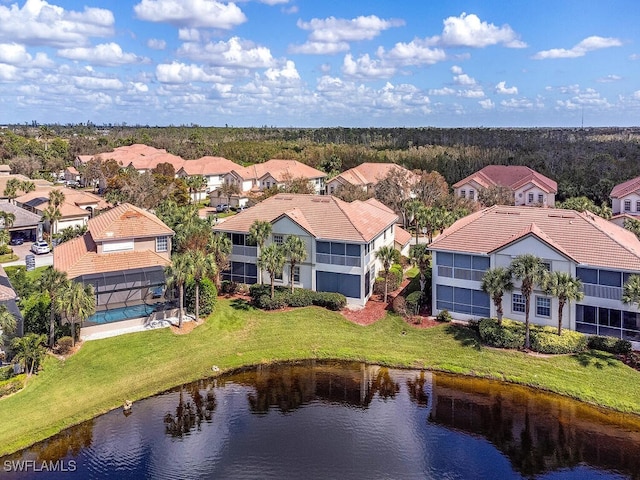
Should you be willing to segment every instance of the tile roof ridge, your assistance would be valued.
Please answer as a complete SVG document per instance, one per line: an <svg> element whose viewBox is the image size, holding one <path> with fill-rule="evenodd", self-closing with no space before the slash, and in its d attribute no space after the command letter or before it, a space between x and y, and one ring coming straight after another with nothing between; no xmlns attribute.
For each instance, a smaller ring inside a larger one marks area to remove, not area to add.
<svg viewBox="0 0 640 480"><path fill-rule="evenodd" d="M639 259L640 259L640 240L630 231L623 228L587 210L588 211L582 212L574 211L577 215L581 217L624 249ZM626 242L622 242L608 229L611 227L615 227L612 229L621 229L621 233L628 232L627 238L634 239L639 243L639 249L638 251L631 247ZM606 222L607 226L605 229L604 224L600 224L600 222Z"/></svg>
<svg viewBox="0 0 640 480"><path fill-rule="evenodd" d="M366 239L365 235L357 225L356 225L351 217L352 212L349 211L351 206L354 202L348 203L334 196L330 196L334 203L345 216L353 227L358 233L363 241L367 240Z"/></svg>
<svg viewBox="0 0 640 480"><path fill-rule="evenodd" d="M472 213L458 220L452 225L448 227L439 234L433 241L430 245L431 246L447 238L447 237L480 218L490 213L491 213L499 207L503 207L505 206L494 205L494 206L482 209L478 211Z"/></svg>

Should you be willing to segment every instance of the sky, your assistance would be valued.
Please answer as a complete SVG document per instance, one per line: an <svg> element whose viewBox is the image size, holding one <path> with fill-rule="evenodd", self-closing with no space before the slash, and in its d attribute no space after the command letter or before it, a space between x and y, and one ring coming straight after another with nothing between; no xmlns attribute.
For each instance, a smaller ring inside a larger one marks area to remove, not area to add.
<svg viewBox="0 0 640 480"><path fill-rule="evenodd" d="M234 3L214 0L0 0L0 124L24 123L165 125L312 127L538 127L640 126L640 5L634 0L238 0Z"/></svg>

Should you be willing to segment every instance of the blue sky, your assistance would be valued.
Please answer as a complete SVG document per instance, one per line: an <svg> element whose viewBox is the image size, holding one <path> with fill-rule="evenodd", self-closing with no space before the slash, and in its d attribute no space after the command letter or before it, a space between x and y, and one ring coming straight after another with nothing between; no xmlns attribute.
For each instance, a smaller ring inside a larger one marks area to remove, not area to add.
<svg viewBox="0 0 640 480"><path fill-rule="evenodd" d="M41 123L114 123L164 125L321 127L325 126L364 127L498 127L579 126L638 126L640 120L640 9L636 0L544 0L530 1L464 0L239 0L234 3L211 0L0 0L0 124L37 121Z"/></svg>

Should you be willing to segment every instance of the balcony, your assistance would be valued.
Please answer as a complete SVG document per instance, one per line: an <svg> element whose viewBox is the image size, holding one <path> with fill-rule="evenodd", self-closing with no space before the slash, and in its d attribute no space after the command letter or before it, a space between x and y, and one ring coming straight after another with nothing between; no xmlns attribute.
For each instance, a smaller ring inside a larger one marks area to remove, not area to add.
<svg viewBox="0 0 640 480"><path fill-rule="evenodd" d="M252 257L257 257L257 246L251 246L233 245L232 250L232 254L234 255Z"/></svg>
<svg viewBox="0 0 640 480"><path fill-rule="evenodd" d="M616 287L600 285L591 284L583 283L583 289L585 296L607 299L616 300L621 300L622 296L622 287Z"/></svg>
<svg viewBox="0 0 640 480"><path fill-rule="evenodd" d="M361 257L354 257L339 255L324 254L320 253L316 253L316 263L317 263L346 266L353 267L361 267Z"/></svg>

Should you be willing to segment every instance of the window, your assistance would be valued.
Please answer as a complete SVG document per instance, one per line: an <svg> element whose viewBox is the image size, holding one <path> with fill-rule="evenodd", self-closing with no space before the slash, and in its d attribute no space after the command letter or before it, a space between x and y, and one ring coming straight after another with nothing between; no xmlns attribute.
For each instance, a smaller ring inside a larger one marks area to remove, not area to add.
<svg viewBox="0 0 640 480"><path fill-rule="evenodd" d="M284 240L283 237L283 235L278 234L274 234L273 237L273 243L277 244L278 245L282 245Z"/></svg>
<svg viewBox="0 0 640 480"><path fill-rule="evenodd" d="M631 211L631 201L629 200L625 200L624 203L624 211L628 212Z"/></svg>
<svg viewBox="0 0 640 480"><path fill-rule="evenodd" d="M533 203L534 199L534 195L533 193L529 193L528 196L528 203Z"/></svg>
<svg viewBox="0 0 640 480"><path fill-rule="evenodd" d="M293 282L296 283L300 283L300 268L299 266L295 266L293 270Z"/></svg>
<svg viewBox="0 0 640 480"><path fill-rule="evenodd" d="M544 198L543 194L538 194L538 202L539 204L543 204L544 202Z"/></svg>
<svg viewBox="0 0 640 480"><path fill-rule="evenodd" d="M440 310L446 309L452 312L460 313L483 317L488 317L490 314L490 300L489 295L482 291L442 285L437 284L436 287L436 308Z"/></svg>
<svg viewBox="0 0 640 480"><path fill-rule="evenodd" d="M516 313L524 313L525 311L525 299L523 295L514 293L512 296L512 311Z"/></svg>
<svg viewBox="0 0 640 480"><path fill-rule="evenodd" d="M281 271L275 273L274 278L276 280L282 280L283 278L283 272Z"/></svg>
<svg viewBox="0 0 640 480"><path fill-rule="evenodd" d="M460 197L462 198L466 198L466 190L461 190L460 193Z"/></svg>
<svg viewBox="0 0 640 480"><path fill-rule="evenodd" d="M168 238L167 236L163 236L161 237L156 237L156 252L166 252L168 249Z"/></svg>
<svg viewBox="0 0 640 480"><path fill-rule="evenodd" d="M474 190L469 190L469 198L470 200L474 200L475 192Z"/></svg>
<svg viewBox="0 0 640 480"><path fill-rule="evenodd" d="M640 212L640 201L636 201L636 212Z"/></svg>
<svg viewBox="0 0 640 480"><path fill-rule="evenodd" d="M546 271L551 272L551 262L549 262L543 261L542 264Z"/></svg>
<svg viewBox="0 0 640 480"><path fill-rule="evenodd" d="M551 302L550 298L537 296L536 299L536 315L542 317L551 317Z"/></svg>

